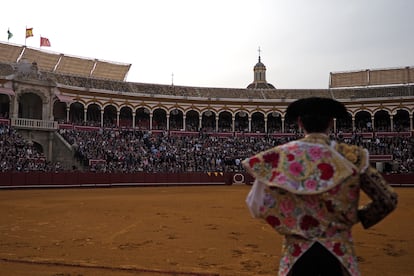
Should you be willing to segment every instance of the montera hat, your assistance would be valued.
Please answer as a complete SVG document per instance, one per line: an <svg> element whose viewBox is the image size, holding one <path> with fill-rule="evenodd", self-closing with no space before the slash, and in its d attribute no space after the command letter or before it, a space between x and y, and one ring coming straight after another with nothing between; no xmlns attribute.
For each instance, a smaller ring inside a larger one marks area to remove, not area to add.
<svg viewBox="0 0 414 276"><path fill-rule="evenodd" d="M290 119L295 120L299 117L314 117L337 118L344 118L347 114L347 110L344 104L338 101L331 98L317 97L311 97L307 98L303 98L295 101L290 104L287 109L286 114Z"/></svg>

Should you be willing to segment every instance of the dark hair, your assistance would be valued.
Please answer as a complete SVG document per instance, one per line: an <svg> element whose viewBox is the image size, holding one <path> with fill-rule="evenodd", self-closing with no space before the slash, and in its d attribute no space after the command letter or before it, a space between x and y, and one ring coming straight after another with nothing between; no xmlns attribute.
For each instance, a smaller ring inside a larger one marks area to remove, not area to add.
<svg viewBox="0 0 414 276"><path fill-rule="evenodd" d="M308 133L321 132L325 132L329 127L330 122L332 118L330 117L324 116L318 115L320 114L317 114L313 115L305 115L299 116L302 122L303 126L303 127Z"/></svg>
<svg viewBox="0 0 414 276"><path fill-rule="evenodd" d="M304 129L308 132L324 132L329 128L329 124L332 118L344 118L347 114L347 110L344 104L335 100L330 98L316 97L312 97L308 98L303 98L291 103L288 107L286 113L287 117L295 121L299 116L303 124Z"/></svg>

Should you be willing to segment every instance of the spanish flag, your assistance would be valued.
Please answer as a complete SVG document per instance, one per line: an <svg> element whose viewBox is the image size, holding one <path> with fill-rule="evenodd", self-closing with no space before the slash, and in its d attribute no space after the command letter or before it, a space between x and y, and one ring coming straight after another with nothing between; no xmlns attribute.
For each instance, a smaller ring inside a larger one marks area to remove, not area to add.
<svg viewBox="0 0 414 276"><path fill-rule="evenodd" d="M26 28L26 38L31 37L33 37L33 28Z"/></svg>

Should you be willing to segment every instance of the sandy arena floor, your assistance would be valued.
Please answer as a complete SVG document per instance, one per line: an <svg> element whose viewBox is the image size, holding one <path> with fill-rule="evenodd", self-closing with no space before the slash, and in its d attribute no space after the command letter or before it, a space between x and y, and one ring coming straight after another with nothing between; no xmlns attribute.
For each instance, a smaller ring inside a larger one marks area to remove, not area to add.
<svg viewBox="0 0 414 276"><path fill-rule="evenodd" d="M250 187L244 185L230 186L106 188L80 189L0 190L0 275L55 276L73 276L94 275L98 276L165 275L277 275L281 237L262 221L251 218L244 201ZM359 225L354 228L354 237L362 274L379 276L414 275L414 188L397 188L400 198L398 209L384 221L369 230L364 230Z"/></svg>

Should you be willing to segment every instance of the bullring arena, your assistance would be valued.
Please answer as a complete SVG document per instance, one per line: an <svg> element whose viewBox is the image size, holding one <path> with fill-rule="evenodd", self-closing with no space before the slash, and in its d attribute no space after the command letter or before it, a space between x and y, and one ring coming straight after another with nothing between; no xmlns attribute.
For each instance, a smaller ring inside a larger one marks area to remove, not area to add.
<svg viewBox="0 0 414 276"><path fill-rule="evenodd" d="M395 188L399 195L399 206L387 219L367 231L358 224L354 229L354 238L362 275L413 275L413 231L414 139L413 135L414 93L414 69L410 67L331 73L328 89L280 89L266 81L266 68L259 57L253 69L253 80L245 89L193 87L126 82L126 76L131 65L50 52L14 44L0 43L0 202L1 229L0 275L65 275L276 275L282 238L260 221L252 219L244 203L252 180L240 166L240 161L257 151L298 138L303 135L285 115L287 105L297 99L310 96L331 97L343 102L349 110L348 118L334 122L331 138L367 147L370 153L370 161ZM362 196L361 202L370 200Z"/></svg>

